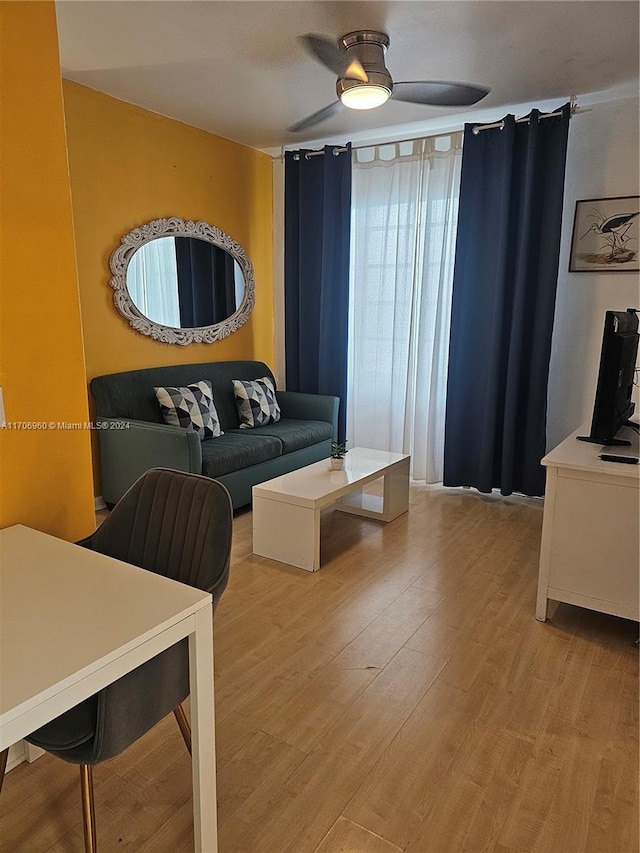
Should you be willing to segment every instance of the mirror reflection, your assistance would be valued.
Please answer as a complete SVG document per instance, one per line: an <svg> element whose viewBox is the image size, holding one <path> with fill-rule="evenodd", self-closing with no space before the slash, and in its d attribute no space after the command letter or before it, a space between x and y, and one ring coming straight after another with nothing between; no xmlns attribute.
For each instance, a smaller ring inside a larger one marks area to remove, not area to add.
<svg viewBox="0 0 640 853"><path fill-rule="evenodd" d="M243 302L245 282L241 267L231 254L219 246L195 237L167 236L152 240L139 247L131 256L126 272L126 286L130 297L136 308L148 319L165 326L185 329L212 325L228 320Z"/></svg>
<svg viewBox="0 0 640 853"><path fill-rule="evenodd" d="M163 343L185 346L194 343L210 344L223 339L240 329L247 321L255 303L255 284L252 264L241 246L228 234L206 222L170 217L146 222L125 234L110 256L109 267L112 274L108 284L113 290L114 306L135 331Z"/></svg>

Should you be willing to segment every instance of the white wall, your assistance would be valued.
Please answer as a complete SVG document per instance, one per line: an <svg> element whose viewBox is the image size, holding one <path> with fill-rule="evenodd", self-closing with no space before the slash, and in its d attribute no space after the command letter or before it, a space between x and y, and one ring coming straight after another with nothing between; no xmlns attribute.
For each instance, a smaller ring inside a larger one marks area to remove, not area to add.
<svg viewBox="0 0 640 853"><path fill-rule="evenodd" d="M639 274L630 272L602 272L568 273L568 264L576 199L582 199L637 195L639 191L639 125L638 98L595 103L589 112L578 114L570 122L558 286L548 399L547 448L551 448L584 423L590 422L596 386L605 310L623 310L629 307L640 307ZM636 410L640 409L636 388Z"/></svg>

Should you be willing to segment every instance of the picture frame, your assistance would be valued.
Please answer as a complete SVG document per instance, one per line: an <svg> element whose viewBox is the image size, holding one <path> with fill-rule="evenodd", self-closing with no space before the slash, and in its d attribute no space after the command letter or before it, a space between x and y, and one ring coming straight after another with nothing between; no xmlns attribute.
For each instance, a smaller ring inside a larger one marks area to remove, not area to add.
<svg viewBox="0 0 640 853"><path fill-rule="evenodd" d="M576 204L569 262L569 272L636 272L640 270L639 257L640 195L576 200Z"/></svg>

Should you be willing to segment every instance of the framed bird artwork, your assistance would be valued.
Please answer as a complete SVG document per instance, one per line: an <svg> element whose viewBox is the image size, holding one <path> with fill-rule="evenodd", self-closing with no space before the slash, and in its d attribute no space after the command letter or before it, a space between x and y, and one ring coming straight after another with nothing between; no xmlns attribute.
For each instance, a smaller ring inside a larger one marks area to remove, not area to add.
<svg viewBox="0 0 640 853"><path fill-rule="evenodd" d="M636 196L577 200L576 206L569 264L569 272L594 272L598 271L631 272L639 270L639 241L640 197Z"/></svg>

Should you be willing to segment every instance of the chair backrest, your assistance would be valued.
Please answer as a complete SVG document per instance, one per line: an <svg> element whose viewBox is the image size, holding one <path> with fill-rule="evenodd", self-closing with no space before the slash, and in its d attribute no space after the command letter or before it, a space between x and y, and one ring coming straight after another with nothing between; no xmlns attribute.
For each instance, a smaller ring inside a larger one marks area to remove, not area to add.
<svg viewBox="0 0 640 853"><path fill-rule="evenodd" d="M232 529L232 507L228 492L219 482L199 475L158 468L148 471L134 483L118 502L108 517L93 535L78 544L123 561L212 593L216 605L228 582Z"/></svg>
<svg viewBox="0 0 640 853"><path fill-rule="evenodd" d="M232 508L230 496L222 484L203 476L165 469L151 469L139 478L120 500L100 528L80 545L212 593L215 607L228 582L232 529ZM57 754L76 763L95 764L118 754L149 730L189 695L188 644L183 640L98 693L95 732L92 741L79 749Z"/></svg>
<svg viewBox="0 0 640 853"><path fill-rule="evenodd" d="M198 475L165 469L150 469L125 494L95 534L77 544L212 593L216 605L228 581L232 528L232 508L228 491L218 482ZM180 704L189 694L188 641L182 640L30 735L29 741L72 763L93 765L119 754Z"/></svg>

